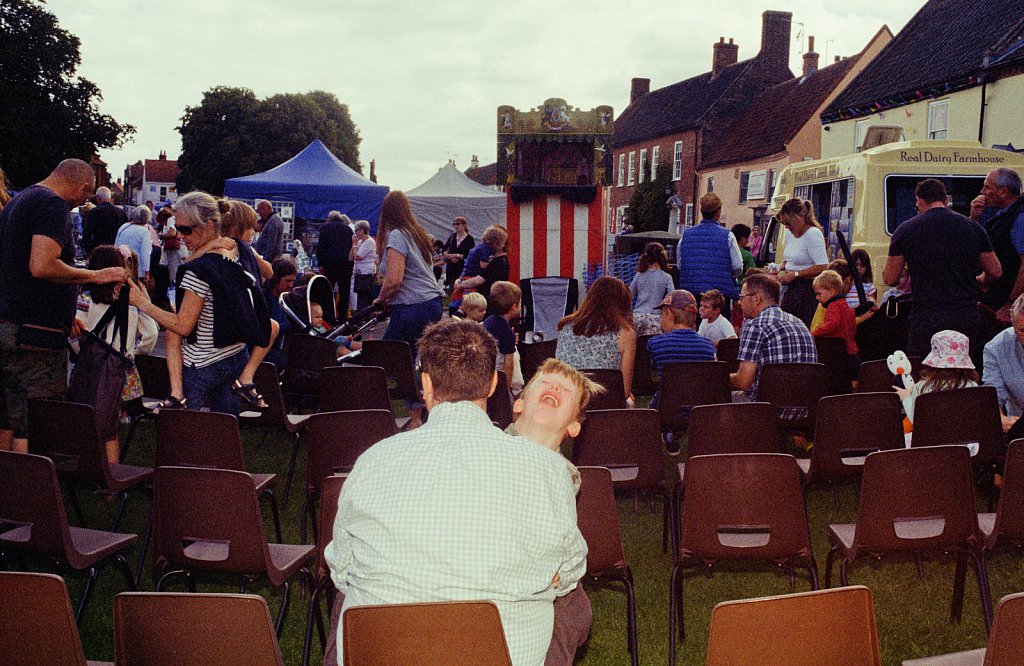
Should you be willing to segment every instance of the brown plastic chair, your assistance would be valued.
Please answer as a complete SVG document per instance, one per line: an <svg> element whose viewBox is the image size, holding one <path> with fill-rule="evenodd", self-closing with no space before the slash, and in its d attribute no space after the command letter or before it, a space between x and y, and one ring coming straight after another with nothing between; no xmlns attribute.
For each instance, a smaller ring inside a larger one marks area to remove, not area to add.
<svg viewBox="0 0 1024 666"><path fill-rule="evenodd" d="M727 338L719 341L716 350L716 356L717 360L727 363L730 373L737 372L738 368L739 338Z"/></svg>
<svg viewBox="0 0 1024 666"><path fill-rule="evenodd" d="M994 386L980 386L921 394L916 400L914 407L914 427L912 441L913 448L949 444L979 443L978 453L971 459L974 470L987 481L988 489L989 512L992 510L995 495L994 476L1002 466L1005 454L1003 434L996 390Z"/></svg>
<svg viewBox="0 0 1024 666"><path fill-rule="evenodd" d="M494 392L487 398L487 414L495 426L503 430L513 423L512 398L507 377L503 371L497 370L497 381Z"/></svg>
<svg viewBox="0 0 1024 666"><path fill-rule="evenodd" d="M618 517L618 509L615 498L611 472L604 467L580 467L581 485L576 501L578 527L588 546L587 561L587 576L594 580L621 581L625 588L627 603L627 646L630 654L632 666L637 666L638 662L635 597L632 573L625 559Z"/></svg>
<svg viewBox="0 0 1024 666"><path fill-rule="evenodd" d="M98 433L94 410L91 405L51 400L30 400L28 406L29 438L33 452L53 458L62 477L68 481L70 497L79 519L85 525L75 493L76 486L96 484L101 488L119 494L120 500L110 530L116 532L127 503L129 491L138 490L148 494L148 487L154 468L107 462L104 442Z"/></svg>
<svg viewBox="0 0 1024 666"><path fill-rule="evenodd" d="M317 532L316 517L316 503L324 479L338 473L349 472L360 455L376 443L397 433L390 410L350 410L333 412L322 412L312 415L307 426L308 459L307 463L305 500L301 512L301 530L300 543L306 543L306 523L308 518L315 536Z"/></svg>
<svg viewBox="0 0 1024 666"><path fill-rule="evenodd" d="M632 387L632 392L638 396L653 396L657 391L660 381L653 368L648 348L648 342L654 335L642 335L637 338Z"/></svg>
<svg viewBox="0 0 1024 666"><path fill-rule="evenodd" d="M242 412L239 417L239 426L246 428L260 428L263 433L259 446L263 444L269 432L276 430L285 433L292 441L292 451L287 474L283 505L287 508L299 448L301 443L301 433L310 415L289 413L275 365L264 361L257 369L253 379L258 391L263 397L269 408L261 412Z"/></svg>
<svg viewBox="0 0 1024 666"><path fill-rule="evenodd" d="M520 342L517 346L520 356L520 362L524 383L528 382L532 378L536 371L545 360L549 358L556 358L557 339L533 343Z"/></svg>
<svg viewBox="0 0 1024 666"><path fill-rule="evenodd" d="M130 424L128 432L121 447L121 459L124 460L127 451L134 437L138 425L141 421L153 418L152 410L171 394L170 382L166 358L161 356L137 355L134 359L135 366L138 372L143 393L142 398L142 404L146 411L132 418Z"/></svg>
<svg viewBox="0 0 1024 666"><path fill-rule="evenodd" d="M692 409L687 435L687 446L684 462L677 463L680 485L685 482L686 461L695 456L704 455L742 453L780 453L779 439L774 408L767 402L752 403L729 403L697 406Z"/></svg>
<svg viewBox="0 0 1024 666"><path fill-rule="evenodd" d="M274 631L266 601L261 596L244 594L154 593L121 593L115 597L113 610L115 663L119 666L199 666L207 664L245 664L249 666L283 666L283 659Z"/></svg>
<svg viewBox="0 0 1024 666"><path fill-rule="evenodd" d="M991 625L991 609L981 533L974 507L974 497L968 451L964 446L934 446L930 447L881 451L869 454L865 462L856 524L829 524L830 549L826 566L826 587L830 587L833 561L838 556L840 560L840 580L842 585L848 585L847 568L862 551L878 558L887 553L935 550L950 551L958 553L950 620L958 623L962 613L967 558L973 562L980 590L981 604L987 630Z"/></svg>
<svg viewBox="0 0 1024 666"><path fill-rule="evenodd" d="M903 666L1018 666L1021 661L1021 656L1024 652L1024 592L1004 596L996 607L993 625L986 648L979 649L944 655L903 661Z"/></svg>
<svg viewBox="0 0 1024 666"><path fill-rule="evenodd" d="M860 478L866 454L879 450L895 449L904 447L901 404L895 391L875 393L858 393L825 397L819 402L811 458L798 460L806 484L818 481L826 481L832 486L835 504L839 506L837 482Z"/></svg>
<svg viewBox="0 0 1024 666"><path fill-rule="evenodd" d="M786 564L790 567L791 585L796 584L792 573L797 566L808 570L812 589L818 588L817 569L811 548L806 511L798 467L792 455L776 454L729 454L692 457L688 462L681 514L680 539L676 548L670 586L669 623L669 663L674 666L676 634L685 639L683 612L683 575L685 567L710 566L721 560L770 562L777 565Z"/></svg>
<svg viewBox="0 0 1024 666"><path fill-rule="evenodd" d="M893 386L897 384L897 378L889 371L886 358L862 362L858 370L858 392L880 392L893 391ZM913 377L920 379L921 357L908 357L911 363Z"/></svg>
<svg viewBox="0 0 1024 666"><path fill-rule="evenodd" d="M840 338L814 337L818 361L826 367L827 383L826 395L840 395L852 392L851 375L849 365L849 355L847 354L845 341Z"/></svg>
<svg viewBox="0 0 1024 666"><path fill-rule="evenodd" d="M472 664L476 666L512 666L497 606L487 601L455 602L401 604L352 607L345 611L342 623L344 654L344 666L393 666L397 664L415 664L419 666L449 666L453 664Z"/></svg>
<svg viewBox="0 0 1024 666"><path fill-rule="evenodd" d="M324 477L320 492L321 502L319 528L316 543L316 563L312 572L313 580L313 589L308 608L303 648L303 666L307 666L309 662L312 638L313 623L316 622L322 648L326 651L328 638L324 630L324 624L319 604L322 594L326 600L328 617L330 617L335 595L335 589L325 557L324 552L327 545L333 539L333 529L338 507L338 499L344 483L347 478L347 474Z"/></svg>
<svg viewBox="0 0 1024 666"><path fill-rule="evenodd" d="M161 466L156 469L154 488L154 571L160 575L156 588L159 593L174 575L183 575L194 592L193 572L204 572L239 575L242 581L240 592L244 593L249 580L265 579L276 587L283 587L283 599L275 627L279 637L290 598L290 579L296 572L312 578L305 567L315 556L315 546L275 544L268 543L263 528L263 522L251 476L236 470Z"/></svg>
<svg viewBox="0 0 1024 666"><path fill-rule="evenodd" d="M396 400L400 399L412 402L421 402L422 400L417 383L413 352L408 343L400 340L363 340L361 351L345 358L345 362L383 368L387 376L391 399Z"/></svg>
<svg viewBox="0 0 1024 666"><path fill-rule="evenodd" d="M75 614L76 621L80 620L101 569L111 562L118 564L130 590L136 588L135 579L122 551L138 542L138 536L68 526L55 465L48 457L0 451L0 552L14 552L54 561L73 570L86 572L85 586Z"/></svg>
<svg viewBox="0 0 1024 666"><path fill-rule="evenodd" d="M624 382L621 371L616 369L583 369L580 371L597 384L604 387L605 391L592 396L587 406L587 413L596 410L623 409L627 407Z"/></svg>
<svg viewBox="0 0 1024 666"><path fill-rule="evenodd" d="M882 666L872 594L866 586L852 586L841 588L718 603L712 611L706 666L760 666L764 664L785 664L789 666Z"/></svg>
<svg viewBox="0 0 1024 666"><path fill-rule="evenodd" d="M240 471L249 475L259 496L268 500L272 513L277 543L282 541L279 513L273 489L277 474L247 473L237 418L229 414L174 409L161 411L156 417L157 435L155 462L156 467L176 466L199 467Z"/></svg>
<svg viewBox="0 0 1024 666"><path fill-rule="evenodd" d="M658 395L658 410L662 433L676 433L687 430L691 409L695 406L713 404L731 403L728 365L722 361L695 361L697 362L671 363L663 368L662 379Z"/></svg>
<svg viewBox="0 0 1024 666"><path fill-rule="evenodd" d="M321 337L300 333L288 335L285 340L284 349L286 360L284 372L282 373L283 393L291 404L302 406L308 399L311 403L317 396L317 381L322 368L337 365L338 343Z"/></svg>
<svg viewBox="0 0 1024 666"><path fill-rule="evenodd" d="M667 550L671 510L671 492L665 473L665 455L661 439L657 412L650 409L617 409L589 411L574 442L572 460L576 466L604 467L610 469L616 490L637 492L661 497L664 511L663 522L663 550Z"/></svg>
<svg viewBox="0 0 1024 666"><path fill-rule="evenodd" d="M758 401L769 402L775 407L780 429L786 431L802 433L808 437L813 437L817 406L820 399L826 395L828 379L826 367L819 363L782 363L780 364L768 364L761 368L757 394Z"/></svg>
<svg viewBox="0 0 1024 666"><path fill-rule="evenodd" d="M5 625L0 634L0 661L21 666L51 666L57 664L75 666L97 665L101 662L86 661L65 581L58 575L43 573L0 572L0 615Z"/></svg>
<svg viewBox="0 0 1024 666"><path fill-rule="evenodd" d="M319 410L324 412L337 411L376 409L392 410L391 397L388 388L388 378L383 368L375 366L364 366L345 363L339 366L324 368L318 382L320 399ZM409 423L409 417L395 417L395 424L400 430Z"/></svg>
<svg viewBox="0 0 1024 666"><path fill-rule="evenodd" d="M1024 439L1018 439L1011 442L1007 450L1002 487L996 512L979 514L978 518L980 527L985 536L985 549L992 550L1007 543L1019 547L1024 546Z"/></svg>

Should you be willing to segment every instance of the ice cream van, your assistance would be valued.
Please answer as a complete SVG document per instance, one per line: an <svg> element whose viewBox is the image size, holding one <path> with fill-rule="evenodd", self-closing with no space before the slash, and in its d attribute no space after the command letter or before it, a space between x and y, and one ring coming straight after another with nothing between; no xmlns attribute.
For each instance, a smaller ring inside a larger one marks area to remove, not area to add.
<svg viewBox="0 0 1024 666"><path fill-rule="evenodd" d="M882 291L881 274L892 235L901 223L916 215L914 190L918 182L926 178L937 178L945 184L952 209L966 215L972 199L980 193L986 174L993 168L1008 167L1024 175L1024 154L982 147L979 142L945 141L908 141L886 144L847 156L798 162L789 165L778 174L771 209L776 212L788 198L799 197L811 201L826 238L830 259L843 258L835 231L842 231L852 248L864 248L871 258L876 285ZM773 216L767 226L758 259L759 265L782 260L784 236L781 225Z"/></svg>

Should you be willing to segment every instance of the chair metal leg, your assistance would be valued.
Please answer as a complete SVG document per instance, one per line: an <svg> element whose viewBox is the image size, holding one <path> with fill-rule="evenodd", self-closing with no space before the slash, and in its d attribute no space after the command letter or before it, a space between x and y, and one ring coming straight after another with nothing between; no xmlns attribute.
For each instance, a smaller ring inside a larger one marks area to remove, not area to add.
<svg viewBox="0 0 1024 666"><path fill-rule="evenodd" d="M128 498L128 490L125 490L120 493L121 498L116 511L110 531L117 532L119 524L124 512Z"/></svg>
<svg viewBox="0 0 1024 666"><path fill-rule="evenodd" d="M662 546L662 553L668 553L669 532L671 521L671 500L670 496L667 492L664 497L663 506L663 523Z"/></svg>
<svg viewBox="0 0 1024 666"><path fill-rule="evenodd" d="M962 617L962 612L964 599L967 557L966 552L959 552L957 555L954 578L953 593L951 604L950 619L952 623L959 623Z"/></svg>
<svg viewBox="0 0 1024 666"><path fill-rule="evenodd" d="M845 587L849 585L848 579L848 575L847 570L848 562L844 556L840 563L840 580L841 586Z"/></svg>
<svg viewBox="0 0 1024 666"><path fill-rule="evenodd" d="M185 572L186 580L190 593L197 593L197 588L195 578L190 570Z"/></svg>
<svg viewBox="0 0 1024 666"><path fill-rule="evenodd" d="M189 574L185 570L179 569L177 570L172 570L165 573L158 579L156 586L156 591L159 592L163 591L166 582L172 577L176 575L183 575L189 578Z"/></svg>
<svg viewBox="0 0 1024 666"><path fill-rule="evenodd" d="M304 635L302 666L308 666L311 650L313 626L315 620L322 646L326 647L326 638L323 624L322 615L320 611L319 604L321 593L324 589L323 584L315 587L311 595L307 612L306 625Z"/></svg>
<svg viewBox="0 0 1024 666"><path fill-rule="evenodd" d="M827 589L831 588L831 583L832 573L835 556L838 552L838 547L833 545L828 552L826 562L825 587Z"/></svg>
<svg viewBox="0 0 1024 666"><path fill-rule="evenodd" d="M67 487L67 493L79 524L82 528L87 526L83 511L80 505L77 493L74 485L68 482Z"/></svg>
<svg viewBox="0 0 1024 666"><path fill-rule="evenodd" d="M300 444L300 437L298 433L294 433L295 440L293 446L286 482L286 488L282 507L287 508L289 500L291 487L296 463L297 456Z"/></svg>
<svg viewBox="0 0 1024 666"><path fill-rule="evenodd" d="M300 511L300 544L305 546L307 537L307 514L309 510L309 498L307 497Z"/></svg>
<svg viewBox="0 0 1024 666"><path fill-rule="evenodd" d="M262 492L260 496L267 499L271 509L274 524L276 541L278 544L283 543L279 512L277 507L276 498L273 492L270 488L266 488Z"/></svg>
<svg viewBox="0 0 1024 666"><path fill-rule="evenodd" d="M290 600L290 582L286 580L283 584L283 597L282 602L275 625L275 632L279 640L283 628L284 620L286 616Z"/></svg>
<svg viewBox="0 0 1024 666"><path fill-rule="evenodd" d="M76 624L80 622L85 608L92 594L95 583L98 576L99 570L99 566L94 566L89 568L86 579L85 586L76 611Z"/></svg>
<svg viewBox="0 0 1024 666"><path fill-rule="evenodd" d="M140 553L138 565L134 580L135 580L136 589L140 583L142 571L145 565L146 557L152 534L153 517L152 504L152 491L150 487L142 489L150 496L150 511L148 516L147 523L143 537L142 548Z"/></svg>
<svg viewBox="0 0 1024 666"><path fill-rule="evenodd" d="M984 549L978 548L973 558L975 565L975 571L978 583L981 600L983 616L987 633L991 633L993 617L992 608L991 595L985 560Z"/></svg>
<svg viewBox="0 0 1024 666"><path fill-rule="evenodd" d="M675 666L675 656L677 625L678 621L676 616L680 611L677 607L677 597L676 592L677 584L678 566L674 566L670 580L669 593L669 624L668 628L669 642L669 666Z"/></svg>
<svg viewBox="0 0 1024 666"><path fill-rule="evenodd" d="M126 558L122 555L119 554L114 557L114 561L117 563L120 570L125 579L130 591L136 591L138 588L131 568Z"/></svg>
<svg viewBox="0 0 1024 666"><path fill-rule="evenodd" d="M811 585L811 590L814 591L819 589L819 580L817 566L814 557L809 555L807 567L810 575Z"/></svg>
<svg viewBox="0 0 1024 666"><path fill-rule="evenodd" d="M635 593L631 571L627 566L623 580L625 585L627 601L627 643L631 658L631 666L638 666L638 650L637 633L636 612Z"/></svg>
<svg viewBox="0 0 1024 666"><path fill-rule="evenodd" d="M923 564L923 560L922 555L920 551L915 551L914 554L917 574L918 578L922 580L925 578L925 574Z"/></svg>

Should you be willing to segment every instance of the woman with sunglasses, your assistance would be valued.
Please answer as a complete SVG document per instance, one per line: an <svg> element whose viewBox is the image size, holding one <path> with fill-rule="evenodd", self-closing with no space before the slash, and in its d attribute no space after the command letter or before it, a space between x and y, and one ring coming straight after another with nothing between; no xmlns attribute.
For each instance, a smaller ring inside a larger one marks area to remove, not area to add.
<svg viewBox="0 0 1024 666"><path fill-rule="evenodd" d="M453 224L454 230L445 243L442 256L446 263L445 272L445 287L450 290L456 279L460 277L463 271L465 258L476 244L473 236L469 234L467 219L460 216L454 219Z"/></svg>
<svg viewBox="0 0 1024 666"><path fill-rule="evenodd" d="M172 395L165 407L200 409L208 403L211 411L239 414L241 399L255 409L267 408L252 381L255 369L266 355L274 333L266 303L259 288L259 262L245 241L221 237L222 213L230 212L230 206L203 192L191 192L175 203L176 230L190 253L190 259L182 268L177 284L177 313L167 312L153 305L144 292L133 288L131 294L132 303L182 340L180 346L168 341L168 367L172 385Z"/></svg>
<svg viewBox="0 0 1024 666"><path fill-rule="evenodd" d="M813 279L827 268L828 262L825 240L821 226L816 220L811 202L798 198L786 200L776 217L786 227L784 258L777 278L785 289L780 306L782 310L800 318L809 328L818 304L813 288Z"/></svg>

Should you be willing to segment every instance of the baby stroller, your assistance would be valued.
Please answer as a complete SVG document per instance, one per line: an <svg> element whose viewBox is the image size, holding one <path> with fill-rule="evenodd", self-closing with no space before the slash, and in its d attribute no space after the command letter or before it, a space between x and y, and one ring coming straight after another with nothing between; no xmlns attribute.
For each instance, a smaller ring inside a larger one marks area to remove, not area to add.
<svg viewBox="0 0 1024 666"><path fill-rule="evenodd" d="M339 325L332 286L328 279L321 275L316 275L305 285L296 287L280 296L280 305L290 320L303 334L325 338L332 341L342 337L351 337L357 341L362 333L383 318L383 308L378 305L373 305L358 311L345 323ZM314 304L320 305L323 313L323 321L326 332L317 331L311 324L312 314L311 310Z"/></svg>

